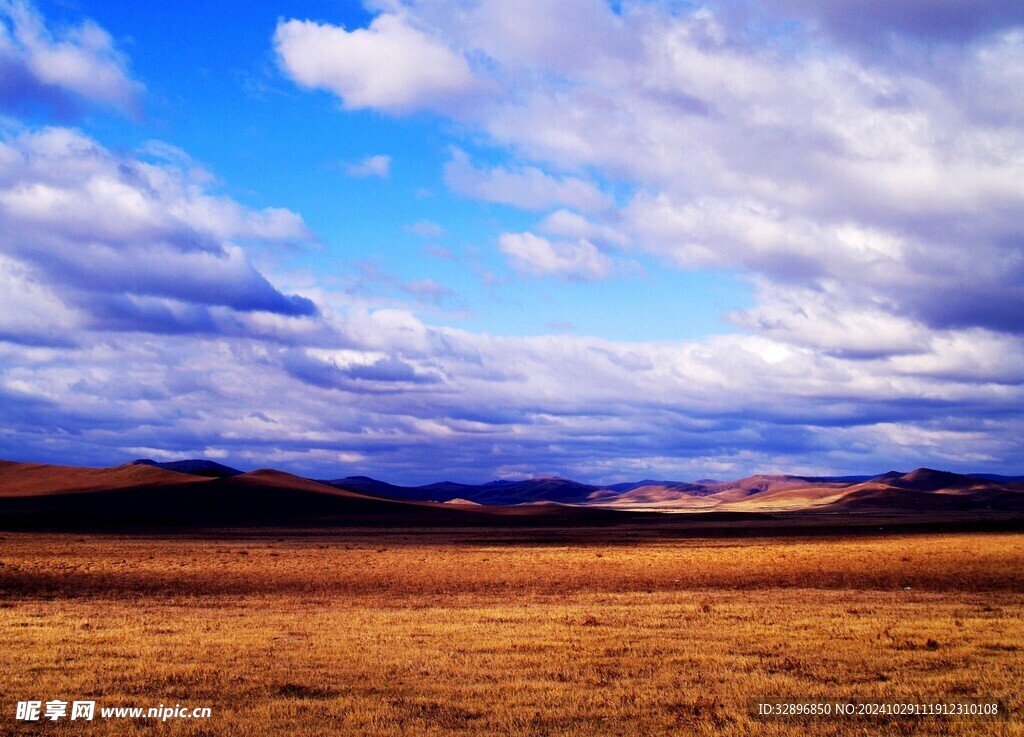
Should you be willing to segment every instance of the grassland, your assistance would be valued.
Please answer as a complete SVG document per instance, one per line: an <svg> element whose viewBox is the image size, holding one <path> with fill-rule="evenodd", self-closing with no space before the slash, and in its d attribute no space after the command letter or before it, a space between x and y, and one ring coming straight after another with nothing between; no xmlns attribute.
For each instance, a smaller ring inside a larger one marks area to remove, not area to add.
<svg viewBox="0 0 1024 737"><path fill-rule="evenodd" d="M603 530L563 539L549 532L468 530L383 532L341 531L319 534L149 537L6 533L0 539L0 629L5 657L0 679L0 730L13 734L306 735L885 734L1024 735L1022 683L1024 667L1024 535L1007 533L801 538L660 539ZM915 700L999 699L1013 717L1004 721L758 721L748 712L751 697L767 696ZM93 699L104 706L173 704L213 707L210 720L17 723L14 702L30 699Z"/></svg>

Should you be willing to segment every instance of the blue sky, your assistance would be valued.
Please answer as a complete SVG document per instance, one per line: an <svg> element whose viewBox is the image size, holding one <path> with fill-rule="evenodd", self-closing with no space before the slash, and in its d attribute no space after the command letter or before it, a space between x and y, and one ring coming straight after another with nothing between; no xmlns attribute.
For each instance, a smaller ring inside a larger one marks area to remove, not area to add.
<svg viewBox="0 0 1024 737"><path fill-rule="evenodd" d="M269 42L280 18L306 18L351 28L369 25L373 17L359 2L333 3L258 3L245 7L246 22L238 23L238 10L199 2L157 7L104 3L76 3L69 8L54 7L53 20L70 25L90 17L123 41L133 76L147 86L137 117L94 120L108 145L135 149L152 139L173 143L220 178L223 191L250 207L285 207L300 214L317 236L319 248L309 249L289 263L329 278L356 279L365 274L358 267L367 261L401 283L429 279L454 293L422 315L430 323L453 315L459 327L503 335L532 335L554 327L617 339L682 339L733 329L720 315L749 305L749 290L741 275L667 271L644 259L622 283L586 285L570 280L554 284L514 278L492 251L499 235L510 229L529 229L544 213L475 199L448 187L442 174L454 148L474 151L474 160L499 167L509 155L447 119L424 114L397 117L373 111L344 111L335 96L296 89L278 70ZM376 155L390 159L386 177L348 175L346 168ZM615 291L629 289L631 303L648 317L640 323L618 305ZM432 257L436 247L447 249L458 259ZM424 222L439 226L443 234L422 233ZM493 272L494 284L479 278L480 271ZM610 193L621 184L603 180ZM130 53L141 46L147 54Z"/></svg>
<svg viewBox="0 0 1024 737"><path fill-rule="evenodd" d="M766 472L852 473L920 466L1017 473L1022 469L1024 145L1024 14L1017 3L909 2L662 2L427 0L158 4L0 0L0 401L2 454L7 458L101 465L138 457L208 456L248 468L267 464L322 477L363 473L402 482L556 474L607 482L646 476L692 478Z"/></svg>

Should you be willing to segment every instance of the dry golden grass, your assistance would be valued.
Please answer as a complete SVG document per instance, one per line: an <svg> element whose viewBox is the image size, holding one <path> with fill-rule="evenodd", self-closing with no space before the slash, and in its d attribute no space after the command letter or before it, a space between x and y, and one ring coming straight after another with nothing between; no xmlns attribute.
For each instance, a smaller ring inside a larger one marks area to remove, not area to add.
<svg viewBox="0 0 1024 737"><path fill-rule="evenodd" d="M0 619L5 664L0 676L0 725L13 734L172 735L725 734L903 734L1024 735L1020 717L1004 721L821 721L801 724L757 721L748 712L752 696L915 701L998 698L1012 714L1024 714L1019 685L1024 674L1024 535L976 534L820 539L656 540L594 532L595 540L553 541L540 532L464 531L342 532L313 536L206 538L4 534L0 542ZM212 719L162 723L122 721L15 723L15 701L32 698L96 699L100 706L182 704L213 707Z"/></svg>

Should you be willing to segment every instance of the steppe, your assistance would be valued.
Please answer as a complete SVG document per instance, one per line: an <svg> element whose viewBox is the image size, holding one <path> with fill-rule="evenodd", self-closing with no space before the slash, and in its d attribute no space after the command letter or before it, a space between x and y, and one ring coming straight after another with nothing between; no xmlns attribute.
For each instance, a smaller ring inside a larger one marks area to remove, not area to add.
<svg viewBox="0 0 1024 737"><path fill-rule="evenodd" d="M7 734L252 736L257 735L729 735L1022 734L1024 654L1024 535L1019 532L900 532L860 528L846 532L764 535L742 528L706 536L634 524L580 528L496 527L181 530L148 533L0 532L0 636L4 645L0 723ZM994 721L890 718L770 721L751 714L751 701L766 698L931 702L997 701L1003 717ZM209 706L210 719L16 722L17 700L95 700L98 706Z"/></svg>

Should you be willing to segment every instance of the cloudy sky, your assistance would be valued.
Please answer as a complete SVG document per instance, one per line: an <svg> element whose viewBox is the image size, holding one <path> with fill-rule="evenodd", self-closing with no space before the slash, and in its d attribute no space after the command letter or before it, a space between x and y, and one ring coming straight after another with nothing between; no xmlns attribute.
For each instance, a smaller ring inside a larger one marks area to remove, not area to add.
<svg viewBox="0 0 1024 737"><path fill-rule="evenodd" d="M318 477L364 474L404 483L558 474L597 483L642 478L736 477L754 472L868 473L926 465L961 471L1024 473L1024 5L1016 0L792 0L685 2L666 0L371 0L141 3L123 0L0 0L0 457L101 466L137 458L209 457L247 469L269 465Z"/></svg>

